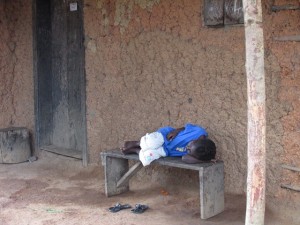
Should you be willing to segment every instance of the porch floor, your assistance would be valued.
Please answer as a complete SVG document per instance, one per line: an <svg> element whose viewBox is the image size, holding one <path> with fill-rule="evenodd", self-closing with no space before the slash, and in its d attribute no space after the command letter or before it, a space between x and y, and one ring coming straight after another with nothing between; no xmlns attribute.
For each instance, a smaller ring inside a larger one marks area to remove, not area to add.
<svg viewBox="0 0 300 225"><path fill-rule="evenodd" d="M133 183L130 192L117 196L107 198L104 193L104 187L103 166L94 164L84 169L80 160L42 151L37 161L31 163L9 164L0 164L0 225L54 225L58 224L83 225L92 225L96 224L107 225L136 225L140 224L149 225L165 224L176 225L191 225L195 224L208 225L244 225L245 209L245 196L226 195L224 212L207 220L200 220L199 203L199 196L194 196L199 191L190 189L184 190L163 188L158 185L150 186L146 184ZM108 208L119 202L133 205L137 203L147 204L150 208L142 214L132 214L129 209L114 213L109 212ZM291 224L280 220L267 211L266 216L266 224L274 225Z"/></svg>

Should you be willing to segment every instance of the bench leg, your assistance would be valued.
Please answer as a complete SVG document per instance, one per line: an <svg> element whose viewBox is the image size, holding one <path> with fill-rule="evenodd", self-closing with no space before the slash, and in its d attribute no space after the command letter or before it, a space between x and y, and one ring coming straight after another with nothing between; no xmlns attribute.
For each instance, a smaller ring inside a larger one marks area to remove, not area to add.
<svg viewBox="0 0 300 225"><path fill-rule="evenodd" d="M128 170L129 169L128 160L128 159L115 158L113 157L106 156L102 158L102 164L104 165L105 169L105 193L107 197L108 197L120 194L129 190L129 183L123 185L119 187L116 186L118 182Z"/></svg>
<svg viewBox="0 0 300 225"><path fill-rule="evenodd" d="M207 219L220 213L224 210L224 164L215 164L208 167L204 167L199 171L200 191L200 209L201 219Z"/></svg>

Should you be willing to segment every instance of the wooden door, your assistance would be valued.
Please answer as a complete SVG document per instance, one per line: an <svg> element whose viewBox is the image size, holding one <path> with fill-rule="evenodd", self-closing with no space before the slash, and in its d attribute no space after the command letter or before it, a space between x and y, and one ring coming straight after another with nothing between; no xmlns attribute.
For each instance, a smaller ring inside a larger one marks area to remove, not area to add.
<svg viewBox="0 0 300 225"><path fill-rule="evenodd" d="M38 111L38 115L39 131L39 144L42 149L77 158L83 158L86 162L86 142L85 87L84 63L83 29L82 8L82 1L60 0L37 0L36 18L37 22L37 42L38 60L41 54L44 60L38 61L37 69L38 91L37 96L39 104L37 105ZM51 36L49 39L47 48L40 43L39 39L39 31L44 29L44 27L48 27L48 32ZM38 20L44 18L43 15L38 15L48 10L50 14L49 21L45 21L40 24ZM48 4L48 7L42 4L37 2L43 2ZM45 71L46 66L50 71Z"/></svg>

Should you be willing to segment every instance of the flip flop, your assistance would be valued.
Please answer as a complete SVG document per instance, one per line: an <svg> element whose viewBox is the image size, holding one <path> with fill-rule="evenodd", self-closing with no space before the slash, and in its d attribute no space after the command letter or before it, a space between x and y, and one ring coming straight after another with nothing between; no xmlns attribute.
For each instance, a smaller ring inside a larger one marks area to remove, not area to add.
<svg viewBox="0 0 300 225"><path fill-rule="evenodd" d="M127 204L122 205L119 203L118 203L114 206L109 208L109 211L115 213L120 211L121 210L125 209L132 208L131 205Z"/></svg>
<svg viewBox="0 0 300 225"><path fill-rule="evenodd" d="M149 207L147 205L137 204L136 204L134 209L131 210L132 212L136 214L140 214L146 211Z"/></svg>

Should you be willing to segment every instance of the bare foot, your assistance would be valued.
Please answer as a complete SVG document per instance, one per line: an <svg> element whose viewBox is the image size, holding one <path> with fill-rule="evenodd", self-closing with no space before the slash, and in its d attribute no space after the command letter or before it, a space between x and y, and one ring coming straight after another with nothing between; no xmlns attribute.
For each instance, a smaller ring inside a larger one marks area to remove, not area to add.
<svg viewBox="0 0 300 225"><path fill-rule="evenodd" d="M121 150L123 154L127 155L128 154L139 154L139 153L141 149L142 148L131 148L127 149L123 149Z"/></svg>
<svg viewBox="0 0 300 225"><path fill-rule="evenodd" d="M138 154L141 148L140 149L140 145L139 141L125 141L124 146L125 147L121 147L120 150L121 150L123 154Z"/></svg>

